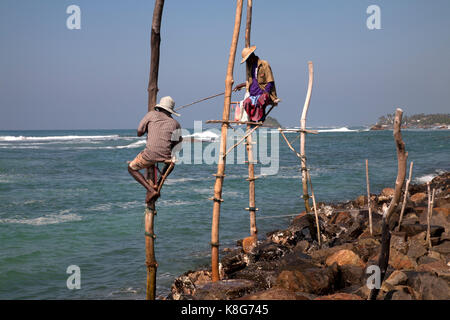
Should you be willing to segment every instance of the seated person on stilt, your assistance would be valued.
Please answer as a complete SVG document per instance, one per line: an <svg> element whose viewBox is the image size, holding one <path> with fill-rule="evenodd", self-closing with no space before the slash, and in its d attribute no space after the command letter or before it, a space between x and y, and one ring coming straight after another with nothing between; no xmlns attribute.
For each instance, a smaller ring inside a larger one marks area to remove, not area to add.
<svg viewBox="0 0 450 320"><path fill-rule="evenodd" d="M176 120L172 118L172 114L179 116L174 110L175 102L170 96L161 98L160 102L155 106L155 110L149 111L140 122L137 131L139 137L147 133L147 140L145 149L138 154L133 161L129 162L128 169L129 173L147 190L146 203L159 197L158 186L146 180L139 170L153 167L159 162L166 162L172 159L173 148L182 142L181 131L181 126Z"/></svg>

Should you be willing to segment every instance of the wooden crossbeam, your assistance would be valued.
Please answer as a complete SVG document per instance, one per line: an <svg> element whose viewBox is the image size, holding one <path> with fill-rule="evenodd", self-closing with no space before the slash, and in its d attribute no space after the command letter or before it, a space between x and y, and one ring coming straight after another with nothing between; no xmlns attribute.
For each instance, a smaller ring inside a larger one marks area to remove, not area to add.
<svg viewBox="0 0 450 320"><path fill-rule="evenodd" d="M256 125L262 125L263 123L264 122L259 122L241 121L223 120L207 120L206 123L220 123L235 124L239 124Z"/></svg>

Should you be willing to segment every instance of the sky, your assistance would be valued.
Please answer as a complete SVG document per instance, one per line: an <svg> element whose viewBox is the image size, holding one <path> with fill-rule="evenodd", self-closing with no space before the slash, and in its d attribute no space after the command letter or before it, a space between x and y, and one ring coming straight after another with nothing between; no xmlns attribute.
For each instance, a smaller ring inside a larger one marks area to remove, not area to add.
<svg viewBox="0 0 450 320"><path fill-rule="evenodd" d="M298 126L306 94L308 78L307 62L314 62L315 80L307 121L307 127L367 125L375 123L380 116L394 112L399 106L408 115L419 113L450 113L450 0L317 0L313 1L285 0L281 1L253 0L253 11L251 43L257 46L256 55L270 63L274 74L278 95L283 100L271 113L284 127ZM75 129L134 129L147 111L147 91L150 55L150 32L154 0L115 1L99 0L1 0L0 5L0 130ZM165 0L161 30L161 50L158 99L169 94L179 106L224 91L226 72L234 23L236 0ZM181 110L179 121L183 127L192 128L195 120L222 119L223 96ZM245 0L241 28L233 75L235 83L245 82L245 67L239 63L244 45L246 5ZM81 30L69 30L65 24L69 16L65 11L70 4L81 8ZM381 11L381 29L370 30L367 26L367 7L377 4ZM233 101L244 99L242 91L232 96Z"/></svg>

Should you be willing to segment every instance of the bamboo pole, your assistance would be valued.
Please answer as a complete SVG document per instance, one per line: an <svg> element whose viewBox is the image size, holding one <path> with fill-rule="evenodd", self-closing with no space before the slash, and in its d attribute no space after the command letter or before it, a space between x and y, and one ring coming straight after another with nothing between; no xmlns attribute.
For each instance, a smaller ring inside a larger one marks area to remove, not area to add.
<svg viewBox="0 0 450 320"><path fill-rule="evenodd" d="M308 169L307 173L309 184L311 191L312 198L313 202L313 206L315 217L316 224L317 230L317 235L319 247L321 247L321 236L320 229L319 218L317 210L315 196L313 187L309 171Z"/></svg>
<svg viewBox="0 0 450 320"><path fill-rule="evenodd" d="M164 0L155 0L152 23L151 36L151 50L150 67L148 89L148 111L153 111L156 104L158 88L159 58L160 58L160 43L161 39L160 34L160 29L164 4ZM156 214L155 200L152 200L147 206L145 212L145 233L146 255L147 274L146 297L147 300L155 300L156 294L156 280L157 264L154 247L155 240L154 229L154 218ZM147 180L154 185L156 184L156 173L155 167L146 170Z"/></svg>
<svg viewBox="0 0 450 320"><path fill-rule="evenodd" d="M382 282L387 270L389 260L390 242L391 238L390 227L390 219L398 204L406 174L406 165L408 154L405 149L405 145L402 139L401 131L401 127L403 111L399 107L396 111L394 121L394 128L393 133L396 146L398 163L398 169L393 198L391 201L389 206L383 215L382 226L382 233L381 250L379 258L378 265L381 271L380 278L380 283ZM378 287L371 290L369 298L371 300L376 300L380 289Z"/></svg>
<svg viewBox="0 0 450 320"><path fill-rule="evenodd" d="M226 151L227 133L228 125L222 122L221 131L220 149L219 162L217 168L216 180L214 185L213 212L211 232L211 249L212 271L212 281L215 282L219 280L219 258L218 254L219 246L219 231L220 209L222 198L222 190L225 171L226 158L222 158ZM227 72L225 83L225 91L223 113L223 121L229 120L231 96L233 81L233 72L241 22L243 0L237 0L236 8L235 21L231 46L230 48Z"/></svg>
<svg viewBox="0 0 450 320"><path fill-rule="evenodd" d="M252 134L250 133L246 138L246 147L248 163L248 171L249 193L249 205L248 212L249 210L250 230L250 235L254 237L256 242L257 238L256 213L255 185L254 164L253 147ZM251 35L252 13L252 0L247 0L247 13L246 20L245 43L245 47L250 47L251 43ZM247 124L247 131L251 130L252 126L251 124Z"/></svg>
<svg viewBox="0 0 450 320"><path fill-rule="evenodd" d="M300 151L301 157L302 184L303 188L303 197L305 204L305 209L307 213L311 211L309 200L307 180L307 171L305 149L306 131L305 133L306 127L306 120L307 112L309 107L311 96L314 77L313 66L313 62L308 62L309 77L308 88L306 97L301 118L300 123L300 127L303 131L301 133Z"/></svg>
<svg viewBox="0 0 450 320"><path fill-rule="evenodd" d="M370 234L373 235L373 231L372 214L372 209L370 191L369 173L368 164L368 159L366 159L366 184L367 188L368 204L369 223L369 226Z"/></svg>
<svg viewBox="0 0 450 320"><path fill-rule="evenodd" d="M401 210L398 227L397 226L397 231L400 231L404 213L406 206L407 201L409 192L409 186L412 178L413 162L410 163L409 175L408 179L406 182L404 197Z"/></svg>

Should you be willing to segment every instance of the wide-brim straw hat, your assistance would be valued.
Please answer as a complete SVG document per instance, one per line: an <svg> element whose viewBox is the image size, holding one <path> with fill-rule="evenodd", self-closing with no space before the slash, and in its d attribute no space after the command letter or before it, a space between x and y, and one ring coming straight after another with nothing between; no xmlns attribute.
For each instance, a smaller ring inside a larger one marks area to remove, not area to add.
<svg viewBox="0 0 450 320"><path fill-rule="evenodd" d="M256 50L256 46L252 46L247 48L247 47L242 50L242 59L241 64L245 62L252 53Z"/></svg>
<svg viewBox="0 0 450 320"><path fill-rule="evenodd" d="M163 109L177 116L180 116L180 114L174 111L175 102L170 96L166 96L161 98L159 104L156 104L155 108L156 107Z"/></svg>

